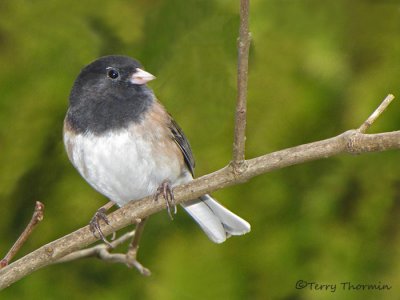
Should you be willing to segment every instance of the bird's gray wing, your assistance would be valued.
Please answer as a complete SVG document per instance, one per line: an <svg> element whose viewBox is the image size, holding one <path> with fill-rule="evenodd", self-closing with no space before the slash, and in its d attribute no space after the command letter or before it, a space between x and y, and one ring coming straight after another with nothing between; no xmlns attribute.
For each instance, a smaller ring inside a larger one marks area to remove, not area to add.
<svg viewBox="0 0 400 300"><path fill-rule="evenodd" d="M179 126L173 119L171 116L169 127L173 136L173 138L176 143L180 149L184 157L185 162L192 175L193 176L194 176L194 172L195 162L191 148L189 142L184 134L182 130Z"/></svg>

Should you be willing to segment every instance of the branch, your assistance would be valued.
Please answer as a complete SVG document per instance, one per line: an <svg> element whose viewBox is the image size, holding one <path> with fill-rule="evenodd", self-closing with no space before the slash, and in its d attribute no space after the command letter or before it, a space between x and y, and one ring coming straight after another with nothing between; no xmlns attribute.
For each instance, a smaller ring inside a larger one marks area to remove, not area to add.
<svg viewBox="0 0 400 300"><path fill-rule="evenodd" d="M245 169L245 145L246 115L247 111L246 107L247 97L248 67L248 61L250 41L250 36L248 24L249 8L249 0L241 0L240 15L240 25L238 43L238 65L237 88L238 86L237 102L235 118L235 124L232 165L235 171L241 172L244 167Z"/></svg>
<svg viewBox="0 0 400 300"><path fill-rule="evenodd" d="M386 109L389 105L394 99L395 98L394 95L390 94L382 101L382 102L379 106L369 117L360 127L358 130L362 133L365 133L369 128L376 120Z"/></svg>
<svg viewBox="0 0 400 300"><path fill-rule="evenodd" d="M8 265L11 260L13 259L16 254L25 243L35 228L38 223L43 220L44 212L44 204L36 200L34 212L30 221L22 233L14 244L3 259L1 260L0 261L0 269Z"/></svg>
<svg viewBox="0 0 400 300"><path fill-rule="evenodd" d="M141 231L138 236L138 231L136 230L126 233L117 239L113 241L108 245L104 243L85 249L79 250L69 254L54 262L55 263L63 263L85 258L95 257L104 261L112 263L122 263L130 267L135 267L142 275L149 276L151 275L151 272L137 261L136 257L138 246L138 242L132 244L127 254L115 253L110 253L110 250L132 239L136 240L139 235L140 239Z"/></svg>
<svg viewBox="0 0 400 300"><path fill-rule="evenodd" d="M102 254L106 250L107 254L111 247L109 245L105 244L100 244L94 246L90 248L79 250L69 254L54 262L54 264L58 263L62 263L69 262L80 259L90 257L98 257L103 259L102 256L107 256ZM135 231L130 231L110 243L110 245L114 248L115 248L129 240L134 237L135 233Z"/></svg>
<svg viewBox="0 0 400 300"><path fill-rule="evenodd" d="M377 134L365 134L356 129L353 129L331 138L278 151L245 161L247 168L239 174L229 165L213 173L201 177L189 183L179 186L174 189L175 200L177 204L186 201L197 198L205 194L233 185L244 182L258 175L293 165L330 157L343 153L356 154L371 152L379 152L394 149L400 149L400 131L396 131ZM39 269L55 262L68 254L88 246L96 241L88 225L55 241L49 243L30 253L4 268L0 270L0 290ZM143 219L155 213L165 209L165 201L154 202L154 196L149 196L137 201L131 202L109 215L110 226L106 226L102 230L106 236L115 231L134 223L136 219Z"/></svg>

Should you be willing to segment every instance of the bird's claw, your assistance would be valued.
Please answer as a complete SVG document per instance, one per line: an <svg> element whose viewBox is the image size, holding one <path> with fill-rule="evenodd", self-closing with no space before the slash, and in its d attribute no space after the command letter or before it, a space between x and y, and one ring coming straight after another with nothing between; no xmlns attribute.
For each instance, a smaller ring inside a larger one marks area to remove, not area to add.
<svg viewBox="0 0 400 300"><path fill-rule="evenodd" d="M159 186L156 192L155 197L155 201L157 201L160 195L162 195L166 202L167 210L169 217L170 215L171 220L173 220L173 214L177 214L177 209L176 205L172 188L169 181L166 180Z"/></svg>
<svg viewBox="0 0 400 300"><path fill-rule="evenodd" d="M96 212L89 223L90 230L95 237L97 238L97 234L98 234L100 239L108 246L113 249L113 246L106 238L101 229L99 222L100 220L104 221L107 225L110 225L109 220L106 214L106 209L102 207Z"/></svg>

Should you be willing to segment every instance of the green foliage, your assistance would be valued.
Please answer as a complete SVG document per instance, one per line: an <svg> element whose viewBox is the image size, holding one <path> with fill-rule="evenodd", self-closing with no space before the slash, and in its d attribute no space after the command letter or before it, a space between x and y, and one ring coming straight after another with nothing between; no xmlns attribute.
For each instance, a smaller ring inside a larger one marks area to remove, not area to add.
<svg viewBox="0 0 400 300"><path fill-rule="evenodd" d="M69 163L63 149L61 131L70 87L81 67L99 56L113 53L130 55L139 59L158 78L151 86L190 139L197 161L197 174L201 175L224 166L231 158L236 81L236 40L238 29L238 1L208 0L107 1L103 0L79 2L4 0L0 2L0 117L0 253L5 253L30 218L35 200L40 200L46 204L45 219L22 250L26 253L87 223L94 211L107 200L91 189ZM110 265L94 260L77 261L69 264L52 266L35 273L2 292L1 299L134 299L332 299L332 292L294 288L298 280L329 284L342 282L391 284L391 291L344 291L337 287L334 299L394 299L400 285L399 242L400 186L399 152L395 151L353 157L343 156L288 168L258 177L248 183L217 192L213 195L252 224L252 232L246 236L233 238L221 245L213 245L190 218L181 211L174 222L170 222L165 212L151 218L146 228L140 253L140 260L154 272L150 278L144 278L121 265ZM329 137L348 129L358 127L389 92L399 96L400 14L396 1L324 1L254 0L251 4L250 26L253 38L250 56L247 156L252 157L280 149ZM372 128L371 132L400 130L400 105L396 101Z"/></svg>

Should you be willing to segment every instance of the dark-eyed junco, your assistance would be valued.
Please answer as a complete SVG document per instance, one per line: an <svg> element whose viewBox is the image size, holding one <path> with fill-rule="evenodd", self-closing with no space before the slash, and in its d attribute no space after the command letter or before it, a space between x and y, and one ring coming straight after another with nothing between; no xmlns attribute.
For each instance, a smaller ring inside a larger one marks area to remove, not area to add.
<svg viewBox="0 0 400 300"><path fill-rule="evenodd" d="M181 129L158 101L150 88L145 83L156 78L153 75L143 70L139 62L126 56L106 56L98 59L83 68L74 83L70 96L70 103L64 123L64 142L69 159L86 181L94 188L119 206L124 206L129 200L137 200L164 190L188 182L193 179L194 160L189 143ZM224 242L230 235L241 235L250 231L249 223L228 210L208 195L198 198L181 205L196 221L212 241L218 243Z"/></svg>

